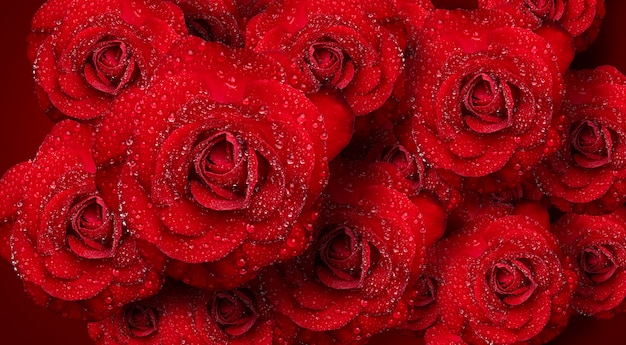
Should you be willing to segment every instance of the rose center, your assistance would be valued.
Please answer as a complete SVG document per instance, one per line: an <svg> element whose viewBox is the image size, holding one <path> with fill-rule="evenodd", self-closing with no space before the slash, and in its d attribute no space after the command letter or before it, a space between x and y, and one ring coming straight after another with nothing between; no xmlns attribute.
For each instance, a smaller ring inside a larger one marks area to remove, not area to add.
<svg viewBox="0 0 626 345"><path fill-rule="evenodd" d="M266 160L247 145L241 137L229 132L219 132L208 136L197 143L192 154L195 160L189 175L190 181L190 191L195 200L204 207L218 211L243 209L248 206L254 193L254 189L263 182L263 177L266 176L269 168Z"/></svg>
<svg viewBox="0 0 626 345"><path fill-rule="evenodd" d="M157 330L156 324L157 320L157 315L154 309L144 305L134 304L127 308L126 313L126 323L131 334L136 337L146 337L156 332Z"/></svg>
<svg viewBox="0 0 626 345"><path fill-rule="evenodd" d="M321 282L329 287L336 289L349 289L358 288L362 286L371 266L376 259L377 251L367 241L363 241L357 232L348 227L338 227L328 232L320 238L320 244L316 268L317 274Z"/></svg>
<svg viewBox="0 0 626 345"><path fill-rule="evenodd" d="M507 83L502 83L495 77L485 73L478 73L469 79L461 89L463 113L465 122L469 128L479 133L493 133L504 129L512 125L512 118L519 92L517 88Z"/></svg>
<svg viewBox="0 0 626 345"><path fill-rule="evenodd" d="M91 57L85 65L83 70L86 81L93 87L100 91L111 94L116 94L123 88L137 78L139 73L136 63L127 44L121 41L105 39L95 44Z"/></svg>
<svg viewBox="0 0 626 345"><path fill-rule="evenodd" d="M565 0L526 0L526 5L534 15L538 16L537 17L555 21L559 20L562 16L564 11L565 5Z"/></svg>
<svg viewBox="0 0 626 345"><path fill-rule="evenodd" d="M612 160L613 142L611 130L592 121L583 121L572 126L571 139L571 146L572 156L575 162L580 166L586 168L596 168L608 164Z"/></svg>
<svg viewBox="0 0 626 345"><path fill-rule="evenodd" d="M579 258L579 265L588 278L597 283L600 283L606 281L611 278L616 271L617 267L613 253L605 246L590 246L583 249Z"/></svg>
<svg viewBox="0 0 626 345"><path fill-rule="evenodd" d="M497 263L492 267L489 278L490 285L493 291L506 303L513 306L518 305L528 300L535 290L537 286L535 282L529 265L521 260L513 260L509 261L504 261Z"/></svg>
<svg viewBox="0 0 626 345"><path fill-rule="evenodd" d="M224 332L230 336L238 336L243 334L250 330L259 317L252 300L244 291L238 290L233 290L216 293L210 306L211 314L217 324Z"/></svg>
<svg viewBox="0 0 626 345"><path fill-rule="evenodd" d="M423 307L429 305L435 301L435 285L433 281L430 277L426 276L421 276L419 280L416 282L416 286L415 291L410 300L411 305L415 307Z"/></svg>
<svg viewBox="0 0 626 345"><path fill-rule="evenodd" d="M306 59L313 74L320 82L334 86L340 89L345 88L352 80L354 76L354 65L350 58L344 52L341 46L335 41L330 40L328 41L318 42L310 45L306 56Z"/></svg>
<svg viewBox="0 0 626 345"><path fill-rule="evenodd" d="M189 34L200 38L206 41L216 42L220 42L226 45L232 45L233 38L226 24L217 18L209 15L199 14L188 14L184 17Z"/></svg>
<svg viewBox="0 0 626 345"><path fill-rule="evenodd" d="M71 220L69 225L67 241L70 249L80 256L88 259L104 258L112 256L115 249L115 225L113 220L114 216L109 211L101 197L97 196L89 196L78 200L73 206L70 211Z"/></svg>

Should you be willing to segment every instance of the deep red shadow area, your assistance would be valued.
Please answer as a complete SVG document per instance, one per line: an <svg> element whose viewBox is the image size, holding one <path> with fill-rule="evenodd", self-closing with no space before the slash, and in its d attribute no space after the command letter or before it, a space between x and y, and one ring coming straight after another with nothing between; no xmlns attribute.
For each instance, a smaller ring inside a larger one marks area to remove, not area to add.
<svg viewBox="0 0 626 345"><path fill-rule="evenodd" d="M0 173L4 173L10 166L32 157L43 138L52 125L36 104L31 68L26 58L26 41L31 17L44 0L5 1L0 22L0 33L3 44L0 64L4 67L0 97L0 102L3 106L0 118ZM0 261L0 345L26 345L35 344L58 345L91 345L84 322L65 319L33 304L24 293L20 281L8 263ZM626 20L626 1L607 0L607 17L597 41L591 48L576 59L574 66L578 68L589 68L602 64L612 64L626 73ZM601 321L578 317L572 319L566 331L552 344L586 344L621 345L626 343L626 314L612 320ZM421 344L416 338L397 332L377 335L371 344ZM439 0L435 2L450 8L467 5L468 0Z"/></svg>

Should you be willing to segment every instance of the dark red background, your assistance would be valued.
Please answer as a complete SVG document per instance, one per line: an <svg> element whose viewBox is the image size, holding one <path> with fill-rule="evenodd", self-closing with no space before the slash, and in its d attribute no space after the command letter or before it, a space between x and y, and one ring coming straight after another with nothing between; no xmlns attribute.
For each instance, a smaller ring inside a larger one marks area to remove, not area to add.
<svg viewBox="0 0 626 345"><path fill-rule="evenodd" d="M4 173L10 166L32 157L51 125L36 103L34 95L31 68L26 59L26 36L29 30L30 19L43 0L4 1L0 17L2 51L0 58L2 68L0 102L1 106L0 115L0 173ZM0 262L0 345L15 345L43 344L52 345L91 345L84 322L62 318L34 305L23 292L21 284L8 262ZM612 64L626 74L626 0L607 0L607 14L600 36L592 48L577 58L574 66L589 68L603 64ZM579 317L573 318L568 328L553 344L589 344L622 345L626 343L626 314L608 321L601 321ZM415 343L415 340L399 334L380 334L373 343ZM466 0L434 0L436 4L447 7L471 3Z"/></svg>

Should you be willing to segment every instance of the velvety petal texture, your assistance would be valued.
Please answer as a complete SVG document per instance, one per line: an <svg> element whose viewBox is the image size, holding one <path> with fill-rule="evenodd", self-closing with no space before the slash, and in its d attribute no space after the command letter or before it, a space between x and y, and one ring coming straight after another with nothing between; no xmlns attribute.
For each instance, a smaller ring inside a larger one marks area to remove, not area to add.
<svg viewBox="0 0 626 345"><path fill-rule="evenodd" d="M101 117L118 95L128 89L146 87L159 59L166 53L172 43L184 35L186 31L182 11L171 2L156 0L117 0L113 1L99 0L90 2L57 0L51 0L36 13L32 22L32 33L29 42L29 57L33 65L35 80L41 105L49 114L52 119L67 118L86 120Z"/></svg>
<svg viewBox="0 0 626 345"><path fill-rule="evenodd" d="M626 196L626 165L624 159L626 155L626 129L624 119L626 115L626 105L623 100L626 95L626 77L612 66L602 66L592 70L571 71L566 75L567 91L562 109L565 119L563 126L566 135L564 147L537 167L535 174L537 182L553 204L563 211L594 214L608 213L621 206Z"/></svg>
<svg viewBox="0 0 626 345"><path fill-rule="evenodd" d="M402 69L401 56L401 48L393 32L369 19L379 16L383 19L394 17L395 8L389 8L390 4L385 1L375 1L370 4L350 0L342 1L313 0L299 1L290 0L273 2L265 11L251 20L247 27L246 46L264 54L271 56L281 63L289 76L286 82L308 94L317 92L322 86L329 86L340 89L356 115L363 115L382 106L391 95L396 81ZM343 11L335 11L340 6Z"/></svg>
<svg viewBox="0 0 626 345"><path fill-rule="evenodd" d="M509 16L501 12L484 10L465 11L461 10L450 11L438 10L429 16L412 46L416 49L407 65L408 84L407 97L403 106L408 117L402 143L424 158L427 164L452 172L464 178L466 188L492 192L519 183L534 165L558 148L560 142L558 128L560 122L559 109L563 84L559 59L549 41L531 31L517 27Z"/></svg>
<svg viewBox="0 0 626 345"><path fill-rule="evenodd" d="M150 246L129 236L119 213L108 206L102 198L95 184L95 165L90 152L94 139L94 133L91 127L67 120L57 124L46 138L24 176L24 192L15 224L10 233L11 259L15 269L24 282L27 290L36 302L68 316L92 320L105 317L118 307L138 299L148 297L158 292L162 283L163 262L160 255L154 253Z"/></svg>
<svg viewBox="0 0 626 345"><path fill-rule="evenodd" d="M132 234L157 246L164 254L173 259L168 269L169 275L193 285L204 287L234 287L253 277L259 269L276 261L299 255L309 242L310 232L305 226L316 215L317 200L327 180L326 134L323 119L317 108L295 89L280 83L284 77L281 67L270 58L243 49L231 50L221 44L190 37L171 50L161 69L134 109L129 109L122 103L114 109L111 121L133 127L132 142L128 147L129 156L117 175L103 176L101 183L113 185L120 183L120 205ZM108 131L117 131L114 126L103 126L98 134L109 138ZM168 95L161 94L159 90L171 90ZM104 150L103 157L111 155Z"/></svg>
<svg viewBox="0 0 626 345"><path fill-rule="evenodd" d="M626 214L622 206L610 214L593 216L587 215L568 214L560 218L552 229L558 238L564 253L571 257L580 279L572 301L573 308L583 315L593 315L597 317L610 317L620 310L626 296L626 276L624 270L626 263L626 252L624 218Z"/></svg>
<svg viewBox="0 0 626 345"><path fill-rule="evenodd" d="M436 245L437 268L440 272L442 283L437 296L441 325L451 333L458 335L468 344L527 344L544 343L557 335L566 326L569 316L568 306L578 277L561 252L556 240L549 231L548 214L539 205L525 205L516 207L491 206L487 203L479 207L468 207L464 210L472 214L459 215L461 220L455 232ZM436 332L430 329L426 332Z"/></svg>

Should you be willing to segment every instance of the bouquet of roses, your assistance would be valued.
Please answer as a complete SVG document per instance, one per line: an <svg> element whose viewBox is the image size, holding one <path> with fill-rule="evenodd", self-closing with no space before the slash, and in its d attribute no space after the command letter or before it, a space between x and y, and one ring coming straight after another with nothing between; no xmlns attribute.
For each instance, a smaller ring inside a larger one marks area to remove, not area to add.
<svg viewBox="0 0 626 345"><path fill-rule="evenodd" d="M28 49L40 104L55 124L33 159L14 166L0 180L0 255L11 263L34 302L67 317L87 319L89 334L97 344L365 344L374 335L387 330L406 330L424 337L427 344L543 344L561 333L573 313L606 318L624 310L626 293L626 77L609 65L590 70L570 70L574 55L588 48L598 32L606 9L603 0L479 0L475 9L437 9L429 0L92 0L48 0L34 16Z"/></svg>

